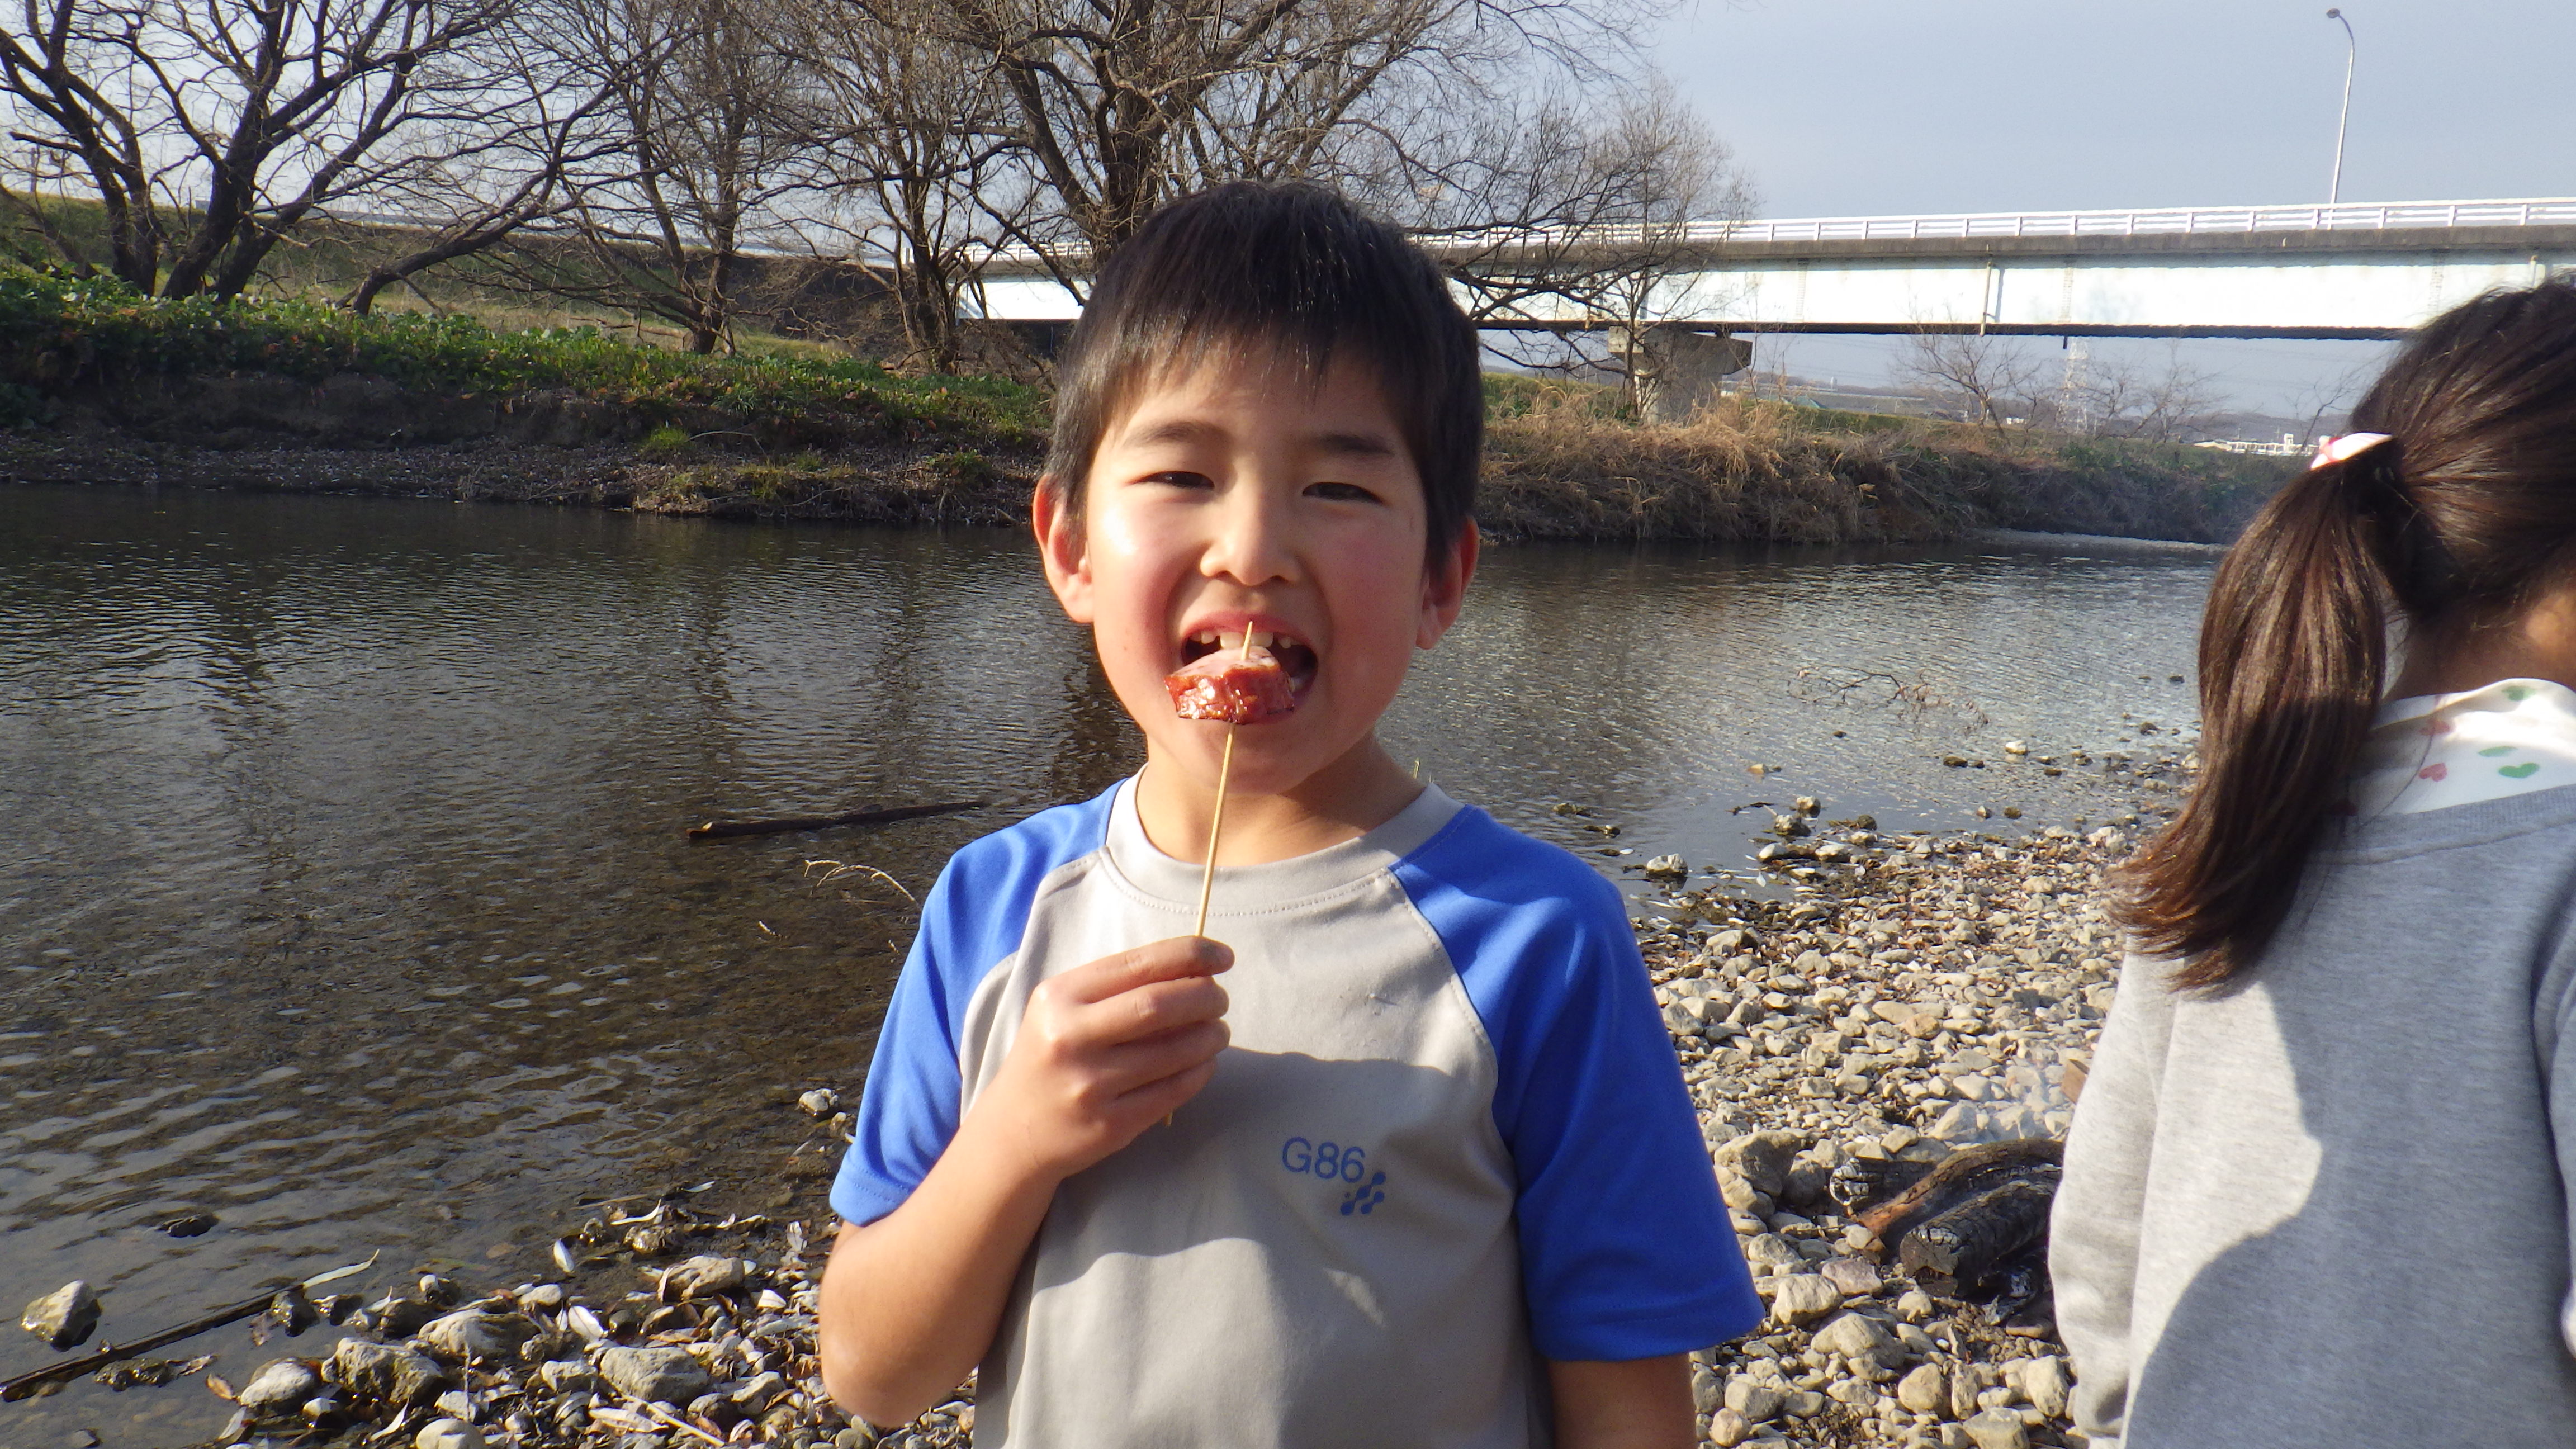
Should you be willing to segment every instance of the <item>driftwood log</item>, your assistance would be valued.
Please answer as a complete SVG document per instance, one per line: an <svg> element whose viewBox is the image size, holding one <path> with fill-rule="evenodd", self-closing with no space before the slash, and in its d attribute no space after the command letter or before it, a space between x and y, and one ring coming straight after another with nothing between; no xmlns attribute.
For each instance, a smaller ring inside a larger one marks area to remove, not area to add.
<svg viewBox="0 0 2576 1449"><path fill-rule="evenodd" d="M106 1366L252 1316L270 1308L278 1293L272 1291L229 1305L199 1318L121 1345L110 1344L79 1358L58 1362L0 1383L0 1402L15 1402L26 1398L46 1384L77 1378Z"/></svg>
<svg viewBox="0 0 2576 1449"><path fill-rule="evenodd" d="M2033 1182L2053 1189L2062 1165L2063 1145L2053 1140L2030 1139L1980 1145L1955 1152L1902 1192L1855 1214L1855 1220L1884 1242L1893 1245L1914 1228L1991 1191L2013 1182Z"/></svg>
<svg viewBox="0 0 2576 1449"><path fill-rule="evenodd" d="M960 812L984 807L988 802L979 800L884 808L872 807L837 814L737 821L711 821L689 828L686 833L691 840L725 839L862 825L871 825Z"/></svg>
<svg viewBox="0 0 2576 1449"><path fill-rule="evenodd" d="M262 1313L272 1312L275 1323L293 1337L320 1319L306 1290L356 1275L373 1266L377 1259L373 1254L365 1262L348 1265L233 1303L193 1320L123 1344L106 1344L88 1355L55 1363L0 1382L0 1402L16 1402L29 1397L45 1385L70 1380L104 1367Z"/></svg>

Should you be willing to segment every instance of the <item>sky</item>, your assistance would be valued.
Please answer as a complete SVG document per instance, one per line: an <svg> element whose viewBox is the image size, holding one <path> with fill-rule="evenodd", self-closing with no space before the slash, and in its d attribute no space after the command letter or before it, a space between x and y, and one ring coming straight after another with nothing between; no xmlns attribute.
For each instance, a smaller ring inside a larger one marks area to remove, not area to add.
<svg viewBox="0 0 2576 1449"><path fill-rule="evenodd" d="M2347 55L2344 29L2308 0L1686 0L1640 45L1734 152L1759 189L1761 216L1796 217L2286 203L2326 199ZM2340 198L2349 202L2576 196L2576 92L2564 75L2576 47L2576 5L2560 0L2359 0L2343 4L2358 51ZM2305 413L2300 400L2385 355L2382 344L2207 340L2185 346L2190 364L2220 374L2239 405ZM1815 336L1787 344L1795 372L1853 381L1886 380L1891 340ZM2103 340L2094 355L2166 356L2166 343Z"/></svg>

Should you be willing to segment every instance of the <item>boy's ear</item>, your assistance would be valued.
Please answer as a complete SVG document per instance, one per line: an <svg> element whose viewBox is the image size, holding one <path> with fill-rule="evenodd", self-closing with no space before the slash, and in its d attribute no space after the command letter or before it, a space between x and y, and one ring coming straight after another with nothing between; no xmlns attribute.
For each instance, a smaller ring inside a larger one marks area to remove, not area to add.
<svg viewBox="0 0 2576 1449"><path fill-rule="evenodd" d="M1051 477L1041 476L1033 493L1030 516L1047 581L1069 618L1082 625L1094 622L1092 610L1092 580L1088 566L1087 541L1079 511L1072 505L1069 490L1057 485Z"/></svg>
<svg viewBox="0 0 2576 1449"><path fill-rule="evenodd" d="M1433 648L1460 616L1465 593L1479 559L1480 539L1474 518L1463 519L1451 544L1444 550L1438 563L1425 571L1421 616L1417 632L1417 648Z"/></svg>

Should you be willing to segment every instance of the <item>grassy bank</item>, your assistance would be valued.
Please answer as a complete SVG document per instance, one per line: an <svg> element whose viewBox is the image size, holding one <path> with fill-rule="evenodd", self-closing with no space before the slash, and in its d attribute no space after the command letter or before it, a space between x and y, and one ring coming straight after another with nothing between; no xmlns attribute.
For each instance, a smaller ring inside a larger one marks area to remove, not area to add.
<svg viewBox="0 0 2576 1449"><path fill-rule="evenodd" d="M2281 462L2182 446L1994 431L1916 419L1840 413L1767 400L1725 398L1684 426L1639 425L1579 391L1514 385L1489 401L1488 470L1480 513L1487 527L1504 537L1693 538L1839 543L1947 537L1975 529L2004 528L2216 542L2227 540L2293 470Z"/></svg>
<svg viewBox="0 0 2576 1449"><path fill-rule="evenodd" d="M1048 422L1044 391L999 379L899 375L870 362L817 354L701 357L615 339L590 328L497 331L465 317L356 316L305 301L218 304L141 298L113 284L0 267L0 473L27 480L370 492L590 504L709 516L888 523L1011 523L1022 519ZM2037 437L1730 399L1683 426L1643 426L1622 416L1609 389L1492 378L1489 462L1480 517L1497 538L1683 538L1825 543L1937 538L1992 527L2213 541L2226 538L2290 471L2281 463L2183 448Z"/></svg>

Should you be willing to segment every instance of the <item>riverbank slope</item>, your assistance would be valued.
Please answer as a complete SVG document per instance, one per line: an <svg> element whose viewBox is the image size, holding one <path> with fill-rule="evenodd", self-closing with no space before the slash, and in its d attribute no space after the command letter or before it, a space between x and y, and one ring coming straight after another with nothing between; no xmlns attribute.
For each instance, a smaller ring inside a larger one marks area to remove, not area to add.
<svg viewBox="0 0 2576 1449"><path fill-rule="evenodd" d="M810 356L698 357L619 341L585 329L496 333L466 318L362 317L301 303L218 305L141 299L107 284L0 271L0 477L29 482L332 492L599 506L722 518L912 525L1022 523L1043 450L1049 400L1042 389L993 378L905 377L863 361ZM1702 539L1824 544L1931 540L1991 527L2216 542L2232 535L2290 471L2284 464L2181 447L2060 439L1729 398L1684 426L1637 425L1600 404L1601 390L1494 377L1481 521L1495 539Z"/></svg>

